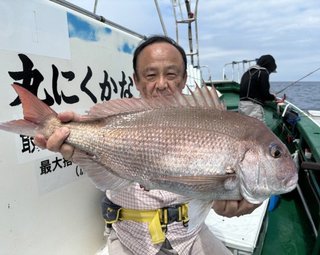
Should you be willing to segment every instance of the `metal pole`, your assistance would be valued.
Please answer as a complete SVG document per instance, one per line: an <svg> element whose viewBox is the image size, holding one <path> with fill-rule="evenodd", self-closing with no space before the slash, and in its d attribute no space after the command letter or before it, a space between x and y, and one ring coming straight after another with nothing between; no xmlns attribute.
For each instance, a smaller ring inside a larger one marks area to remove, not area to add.
<svg viewBox="0 0 320 255"><path fill-rule="evenodd" d="M159 7L158 2L157 0L154 0L158 14L162 28L165 36L167 36L167 32L162 18L161 12Z"/></svg>
<svg viewBox="0 0 320 255"><path fill-rule="evenodd" d="M174 15L175 20L176 36L176 41L179 45L179 38L178 25L177 18L176 9L175 9L177 5L177 2L174 0L172 0L173 15ZM180 14L182 13L180 10Z"/></svg>
<svg viewBox="0 0 320 255"><path fill-rule="evenodd" d="M198 5L198 0L196 0L194 15L195 19L195 23L196 37L196 41L197 57L197 66L200 66L200 57L199 46L198 31L197 19L198 11L197 13Z"/></svg>
<svg viewBox="0 0 320 255"><path fill-rule="evenodd" d="M194 18L192 17L190 17L191 11L190 4L189 0L185 0L185 3L188 17L186 18L189 20L188 25L188 37L190 53L191 63L193 67L194 65L193 49L192 32L192 27L191 22L190 20Z"/></svg>
<svg viewBox="0 0 320 255"><path fill-rule="evenodd" d="M96 12L98 0L95 0L93 13L96 14Z"/></svg>

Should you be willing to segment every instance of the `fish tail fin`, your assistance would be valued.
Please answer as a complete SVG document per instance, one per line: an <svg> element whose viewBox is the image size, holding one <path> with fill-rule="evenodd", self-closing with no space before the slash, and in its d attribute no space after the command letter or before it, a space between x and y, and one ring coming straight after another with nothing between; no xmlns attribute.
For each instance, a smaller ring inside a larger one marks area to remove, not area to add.
<svg viewBox="0 0 320 255"><path fill-rule="evenodd" d="M51 115L57 116L57 113L28 90L17 84L12 84L13 87L17 93L19 97L22 104L23 110L24 119L10 121L4 123L0 123L0 129L7 131L25 135L33 136L37 133L36 128L48 118L48 116L53 116Z"/></svg>
<svg viewBox="0 0 320 255"><path fill-rule="evenodd" d="M37 130L38 125L28 121L21 119L17 120L15 120L7 122L1 123L0 124L0 129L5 130L3 131L11 132L19 134L28 136L33 137L36 135L37 131L36 128Z"/></svg>
<svg viewBox="0 0 320 255"><path fill-rule="evenodd" d="M57 116L57 113L28 90L17 84L12 84L13 87L17 93L20 99L22 104L23 110L24 119L33 123L38 124L43 122L49 115L53 115Z"/></svg>

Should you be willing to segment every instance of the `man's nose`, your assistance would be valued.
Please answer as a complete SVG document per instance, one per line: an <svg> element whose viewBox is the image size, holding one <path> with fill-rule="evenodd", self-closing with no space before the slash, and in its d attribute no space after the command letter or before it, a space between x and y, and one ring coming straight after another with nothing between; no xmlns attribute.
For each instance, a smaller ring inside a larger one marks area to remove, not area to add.
<svg viewBox="0 0 320 255"><path fill-rule="evenodd" d="M166 80L165 77L160 76L158 81L156 87L158 90L163 90L167 89L168 85Z"/></svg>

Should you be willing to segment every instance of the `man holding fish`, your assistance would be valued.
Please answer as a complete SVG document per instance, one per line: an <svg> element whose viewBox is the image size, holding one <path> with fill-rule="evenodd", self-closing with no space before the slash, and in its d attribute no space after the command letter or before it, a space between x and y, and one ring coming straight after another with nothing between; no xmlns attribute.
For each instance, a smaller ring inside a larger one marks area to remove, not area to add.
<svg viewBox="0 0 320 255"><path fill-rule="evenodd" d="M148 230L145 223L141 223L126 221L113 223L113 228L117 233L112 230L108 243L110 254L121 254L118 249L123 249L125 254L165 254L165 251L161 252L161 246L165 250L175 250L179 254L229 254L228 250L217 240L205 226L203 222L192 233L188 233L182 222L173 222L168 225L175 225L173 229L167 227L167 240L162 244L152 244L151 238L147 238ZM177 90L182 91L185 85L187 77L186 68L186 56L182 48L168 38L162 37L150 37L139 46L136 50L133 61L134 67L134 78L136 86L143 98L155 97L161 95L171 94ZM141 208L141 210L148 210L168 207L175 205L176 195L169 192L157 190L147 191L135 183L131 187L117 193L118 194L107 193L107 197L114 203L122 207L135 208ZM40 146L56 152L61 152L66 159L71 159L74 148L63 141L68 137L70 131L66 128L59 129L46 141L42 135L35 136L36 143ZM257 206L249 203L244 200L236 201L229 200L225 201L215 201L213 207L217 213L230 217L237 216L252 212ZM60 119L65 122L77 119L78 116L71 112L66 112L59 115ZM208 240L202 248L206 250L201 251L201 245L202 239ZM137 237L140 242L135 242ZM115 250L112 246L116 246ZM124 244L122 248L119 247Z"/></svg>
<svg viewBox="0 0 320 255"><path fill-rule="evenodd" d="M162 254L232 254L229 250L209 231L204 222L208 212L206 203L199 199L190 200L181 195L158 189L150 189L137 183L133 183L120 190L106 190L108 210L115 210L120 213L118 220L113 221L108 241L109 254L145 254L149 255ZM186 54L182 48L169 38L162 36L153 36L148 38L139 45L134 53L133 64L135 85L143 98L163 97L181 91L185 86L187 78L186 65ZM70 134L70 129L65 126L56 130L48 139L43 135L39 133L35 136L35 142L39 147L46 148L52 151L59 152L67 159L73 160L75 152L74 146L64 143ZM212 207L218 214L229 217L242 215L250 213L260 205L260 201L251 204L244 199L238 200L222 200L211 202ZM81 117L72 112L65 112L58 115L59 119L65 123L79 120ZM163 216L170 217L163 221ZM229 168L231 174L235 171Z"/></svg>

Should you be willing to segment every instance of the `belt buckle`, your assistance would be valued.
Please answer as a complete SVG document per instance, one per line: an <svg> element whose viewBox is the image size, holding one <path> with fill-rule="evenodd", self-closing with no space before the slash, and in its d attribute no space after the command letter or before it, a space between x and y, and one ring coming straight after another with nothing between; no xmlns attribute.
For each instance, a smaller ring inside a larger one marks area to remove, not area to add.
<svg viewBox="0 0 320 255"><path fill-rule="evenodd" d="M168 224L176 221L178 222L182 220L180 219L179 218L179 210L180 204L179 206L175 206L169 207L167 208L167 212Z"/></svg>

